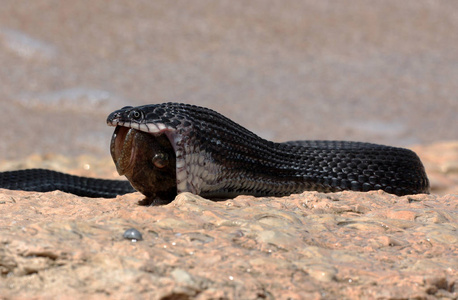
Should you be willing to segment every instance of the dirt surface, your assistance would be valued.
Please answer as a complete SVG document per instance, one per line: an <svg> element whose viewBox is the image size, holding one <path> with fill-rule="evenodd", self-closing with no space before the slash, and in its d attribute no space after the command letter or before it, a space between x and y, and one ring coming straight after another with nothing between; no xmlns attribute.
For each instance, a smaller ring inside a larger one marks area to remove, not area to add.
<svg viewBox="0 0 458 300"><path fill-rule="evenodd" d="M327 194L311 192L277 199L267 198L240 197L222 202L214 202L189 194L181 194L171 204L159 207L143 207L138 205L139 193L112 199L87 199L56 192L46 194L2 192L0 200L1 204L0 292L3 298L53 298L61 294L77 299L89 298L214 299L308 299L365 298L370 299L439 298L452 299L457 296L458 274L457 244L458 196L428 196L396 197L381 192L359 193L350 192ZM142 233L143 240L134 242L122 238L124 231L133 227Z"/></svg>
<svg viewBox="0 0 458 300"><path fill-rule="evenodd" d="M327 193L307 192L280 198L259 198L243 196L219 202L210 201L191 194L180 194L170 205L141 207L142 194L136 193L112 199L91 199L58 192L40 193L0 190L0 299L46 299L58 297L76 299L310 299L455 299L458 295L458 143L442 143L415 148L424 162L432 185L433 194L398 197L379 191L364 193L355 192ZM114 168L110 161L84 157L74 160L58 156L33 156L21 162L25 167L45 166L80 174L113 177ZM123 238L124 231L134 227L142 234L143 240L133 241ZM16 167L15 162L4 162L0 167Z"/></svg>

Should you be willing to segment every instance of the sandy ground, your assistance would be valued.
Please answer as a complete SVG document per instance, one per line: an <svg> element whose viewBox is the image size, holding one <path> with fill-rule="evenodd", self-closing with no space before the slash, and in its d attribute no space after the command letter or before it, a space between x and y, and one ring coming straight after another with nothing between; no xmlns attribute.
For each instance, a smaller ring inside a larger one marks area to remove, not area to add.
<svg viewBox="0 0 458 300"><path fill-rule="evenodd" d="M457 297L458 271L457 196L422 196L398 197L378 192L361 193L349 192L326 194L311 192L276 199L268 198L238 197L232 200L214 202L189 194L181 194L170 204L159 207L144 207L137 205L141 195L137 193L113 199L89 199L56 192L46 194L28 193L1 193L1 229L0 270L2 275L0 290L3 299L19 299L24 298L45 299L63 295L63 298L120 299L386 299L453 299ZM143 240L134 242L122 238L123 232L133 227L142 233Z"/></svg>

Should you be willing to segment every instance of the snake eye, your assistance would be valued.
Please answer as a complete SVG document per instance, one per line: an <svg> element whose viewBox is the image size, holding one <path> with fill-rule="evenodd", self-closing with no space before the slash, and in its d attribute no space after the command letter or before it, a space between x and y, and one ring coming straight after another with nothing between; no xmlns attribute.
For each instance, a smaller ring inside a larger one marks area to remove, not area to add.
<svg viewBox="0 0 458 300"><path fill-rule="evenodd" d="M128 116L130 119L137 120L137 121L142 119L142 112L138 110L132 110L129 114Z"/></svg>
<svg viewBox="0 0 458 300"><path fill-rule="evenodd" d="M167 166L168 164L169 158L167 154L165 153L158 153L153 157L152 162L157 168L163 168Z"/></svg>

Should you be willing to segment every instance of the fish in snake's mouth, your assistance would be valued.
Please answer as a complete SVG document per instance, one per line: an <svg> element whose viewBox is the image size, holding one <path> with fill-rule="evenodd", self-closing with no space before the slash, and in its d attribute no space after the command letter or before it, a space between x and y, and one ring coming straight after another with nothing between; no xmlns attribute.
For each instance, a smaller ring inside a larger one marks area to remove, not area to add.
<svg viewBox="0 0 458 300"><path fill-rule="evenodd" d="M142 193L149 199L157 197L161 199L172 199L177 195L176 186L176 158L175 153L168 139L165 135L157 135L118 125L115 129L111 140L110 151L118 172L121 175L125 175L135 189Z"/></svg>
<svg viewBox="0 0 458 300"><path fill-rule="evenodd" d="M116 166L117 170L120 175L124 175L128 170L132 168L132 164L134 160L136 150L135 143L133 143L137 130L121 126L116 126L114 133L113 132L110 148L112 157Z"/></svg>

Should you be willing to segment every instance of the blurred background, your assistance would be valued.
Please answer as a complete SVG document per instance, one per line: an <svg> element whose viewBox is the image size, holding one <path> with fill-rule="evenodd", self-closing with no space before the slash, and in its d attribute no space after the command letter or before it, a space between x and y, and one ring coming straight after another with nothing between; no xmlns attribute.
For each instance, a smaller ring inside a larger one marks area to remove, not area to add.
<svg viewBox="0 0 458 300"><path fill-rule="evenodd" d="M216 110L265 138L277 141L304 139L326 139L355 140L402 146L458 139L458 1L409 0L283 1L260 0L248 1L213 1L209 0L181 1L106 1L102 0L72 1L37 0L31 1L1 0L0 15L0 118L3 124L0 134L0 159L16 159L33 154L55 153L70 156L86 154L98 157L109 156L109 143L113 129L106 125L106 117L112 111L124 106L176 101L206 106Z"/></svg>

